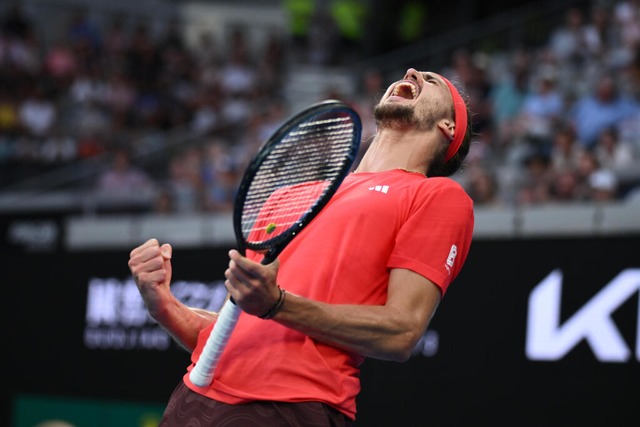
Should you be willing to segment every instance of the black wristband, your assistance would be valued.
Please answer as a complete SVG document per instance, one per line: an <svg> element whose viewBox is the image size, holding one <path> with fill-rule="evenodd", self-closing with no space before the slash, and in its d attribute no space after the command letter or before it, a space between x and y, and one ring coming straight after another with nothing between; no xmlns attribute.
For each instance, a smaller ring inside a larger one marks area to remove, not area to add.
<svg viewBox="0 0 640 427"><path fill-rule="evenodd" d="M283 289L279 287L280 294L278 299L274 305L264 314L259 316L258 317L265 320L273 318L281 309L284 303L286 291Z"/></svg>

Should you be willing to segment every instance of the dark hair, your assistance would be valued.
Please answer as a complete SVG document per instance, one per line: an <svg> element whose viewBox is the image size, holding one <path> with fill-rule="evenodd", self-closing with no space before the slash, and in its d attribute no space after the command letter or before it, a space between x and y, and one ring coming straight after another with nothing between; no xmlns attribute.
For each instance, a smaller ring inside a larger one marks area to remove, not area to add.
<svg viewBox="0 0 640 427"><path fill-rule="evenodd" d="M443 144L441 149L431 163L426 174L429 177L443 176L444 177L450 176L459 170L469 152L471 142L473 135L473 124L471 120L471 114L467 104L467 113L468 121L463 140L456 154L446 163L444 160L448 147L448 145Z"/></svg>

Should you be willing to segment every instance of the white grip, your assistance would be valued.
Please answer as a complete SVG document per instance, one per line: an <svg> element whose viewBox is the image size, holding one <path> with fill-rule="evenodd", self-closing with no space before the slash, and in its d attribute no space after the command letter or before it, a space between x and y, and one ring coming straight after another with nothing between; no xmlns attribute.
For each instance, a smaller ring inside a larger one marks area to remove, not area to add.
<svg viewBox="0 0 640 427"><path fill-rule="evenodd" d="M189 375L190 380L195 386L204 387L210 385L213 379L215 369L234 328L242 311L238 306L229 299L225 303L220 311L219 316L206 342L199 359Z"/></svg>

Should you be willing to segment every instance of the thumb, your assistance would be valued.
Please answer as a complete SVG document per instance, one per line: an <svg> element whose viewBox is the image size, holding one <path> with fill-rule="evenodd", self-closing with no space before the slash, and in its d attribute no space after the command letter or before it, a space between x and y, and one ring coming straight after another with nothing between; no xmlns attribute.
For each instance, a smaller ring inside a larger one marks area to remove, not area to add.
<svg viewBox="0 0 640 427"><path fill-rule="evenodd" d="M172 248L170 244L166 243L162 245L160 249L162 257L166 260L170 260L172 255Z"/></svg>
<svg viewBox="0 0 640 427"><path fill-rule="evenodd" d="M163 266L166 272L165 284L170 284L172 276L172 266L171 262L172 252L172 248L170 244L163 244L161 247L161 254L163 258Z"/></svg>
<svg viewBox="0 0 640 427"><path fill-rule="evenodd" d="M279 269L280 263L280 262L279 258L276 258L273 262L269 264L269 268L275 271L276 273L276 275Z"/></svg>

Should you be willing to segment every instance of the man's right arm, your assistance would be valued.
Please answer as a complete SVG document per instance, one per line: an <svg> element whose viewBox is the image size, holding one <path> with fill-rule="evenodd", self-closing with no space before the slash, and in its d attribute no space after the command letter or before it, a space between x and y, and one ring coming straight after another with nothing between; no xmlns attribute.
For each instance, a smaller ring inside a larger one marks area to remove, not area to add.
<svg viewBox="0 0 640 427"><path fill-rule="evenodd" d="M128 264L137 286L150 316L159 323L178 344L189 351L193 351L196 345L199 332L217 319L217 313L187 306L180 302L170 291L170 285L172 274L171 259L172 249L169 244L160 245L156 239L151 239L140 246L132 250Z"/></svg>

